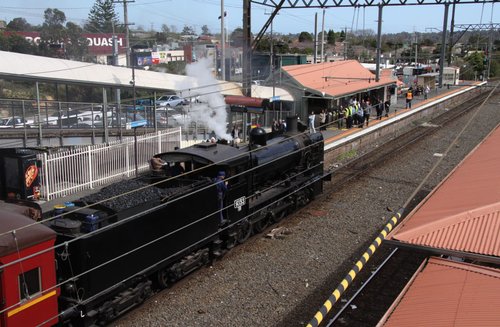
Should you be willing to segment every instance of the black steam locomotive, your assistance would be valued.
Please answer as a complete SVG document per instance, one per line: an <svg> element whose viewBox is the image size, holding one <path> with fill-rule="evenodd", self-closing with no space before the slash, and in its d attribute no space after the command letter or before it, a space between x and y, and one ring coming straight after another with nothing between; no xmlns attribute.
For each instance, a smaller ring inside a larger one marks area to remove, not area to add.
<svg viewBox="0 0 500 327"><path fill-rule="evenodd" d="M252 129L249 146L239 147L218 143L202 143L191 147L156 155L167 164L161 169L135 179L116 183L57 210L55 219L50 221L50 228L57 232L55 255L58 264L55 274L57 278L59 323L70 322L74 325L88 326L112 320L128 309L142 302L156 288L163 288L222 255L237 244L245 242L253 232L260 232L271 223L279 221L291 212L307 203L322 192L324 175L323 166L324 147L322 133L308 134L295 130L270 139L263 129ZM228 184L221 204L215 178L222 171ZM175 177L172 168L181 166L182 170ZM221 226L221 211L225 224Z"/></svg>

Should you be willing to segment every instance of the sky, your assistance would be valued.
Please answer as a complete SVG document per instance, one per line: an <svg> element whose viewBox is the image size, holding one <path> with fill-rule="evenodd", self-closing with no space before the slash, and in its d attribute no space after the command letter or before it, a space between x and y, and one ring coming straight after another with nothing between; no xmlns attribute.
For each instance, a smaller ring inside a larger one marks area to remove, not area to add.
<svg viewBox="0 0 500 327"><path fill-rule="evenodd" d="M201 33L201 26L207 25L211 33L220 33L221 0L136 0L128 4L129 23L133 23L132 29L141 27L145 30L160 30L163 24L169 26L175 25L179 33L185 25L193 27L197 33ZM17 17L24 17L32 26L43 23L43 11L48 8L57 8L65 13L67 20L83 25L95 0L0 0L0 19L7 22ZM433 5L431 6L400 6L384 7L382 33L413 32L437 32L442 30L444 10L444 5ZM370 29L376 33L377 29L378 9L374 7L364 8L329 8L325 10L325 30L331 29L337 32L343 29L354 32L359 30ZM273 21L273 32L282 34L306 32L314 33L315 14L317 13L317 31L321 31L323 10L316 8L301 8L299 9L282 9ZM494 6L490 3L484 3L456 5L455 24L475 24L500 23L500 5ZM225 24L229 32L242 25L242 0L224 0L224 9L227 13ZM252 3L252 33L258 33L268 19L273 8ZM120 20L123 21L123 4L119 3L115 7ZM451 5L448 19L451 20ZM434 0L425 1L434 4ZM392 0L391 4L399 2Z"/></svg>

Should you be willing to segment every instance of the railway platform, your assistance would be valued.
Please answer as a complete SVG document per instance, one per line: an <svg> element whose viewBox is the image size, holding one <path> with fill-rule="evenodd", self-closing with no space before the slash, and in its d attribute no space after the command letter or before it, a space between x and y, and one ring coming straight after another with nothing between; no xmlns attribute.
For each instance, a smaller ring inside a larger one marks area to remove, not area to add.
<svg viewBox="0 0 500 327"><path fill-rule="evenodd" d="M476 83L446 88L437 88L428 94L428 99L424 99L424 95L414 96L411 109L405 109L406 103L404 94L398 95L397 103L390 106L388 117L385 117L385 112L380 120L376 119L376 114L373 109L369 121L369 127L373 127L391 120L400 115L414 111L416 111L421 107L425 105L438 102L445 97L464 90L469 86L478 85L481 83ZM328 126L325 131L321 131L324 137L325 145L329 144L349 135L357 133L361 130L367 128L366 123L363 128L355 127L349 129L345 128L345 120L343 123L344 128L339 129L336 121Z"/></svg>

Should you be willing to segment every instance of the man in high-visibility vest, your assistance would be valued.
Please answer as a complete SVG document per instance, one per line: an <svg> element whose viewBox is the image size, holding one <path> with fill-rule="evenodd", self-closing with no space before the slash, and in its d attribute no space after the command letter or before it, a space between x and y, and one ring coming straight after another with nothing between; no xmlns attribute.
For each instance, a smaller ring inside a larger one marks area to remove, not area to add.
<svg viewBox="0 0 500 327"><path fill-rule="evenodd" d="M406 96L406 107L404 108L408 109L411 109L411 104L413 97L413 92L412 88L410 88L407 93Z"/></svg>

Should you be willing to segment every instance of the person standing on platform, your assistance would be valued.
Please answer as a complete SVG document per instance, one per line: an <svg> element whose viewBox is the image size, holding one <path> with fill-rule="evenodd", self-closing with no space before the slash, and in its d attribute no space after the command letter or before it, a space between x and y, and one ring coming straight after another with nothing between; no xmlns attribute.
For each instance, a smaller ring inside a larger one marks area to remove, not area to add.
<svg viewBox="0 0 500 327"><path fill-rule="evenodd" d="M390 101L388 98L384 103L385 113L385 117L389 117L390 105Z"/></svg>
<svg viewBox="0 0 500 327"><path fill-rule="evenodd" d="M426 85L424 89L424 100L427 100L428 99L428 95L430 91L430 89L429 85Z"/></svg>
<svg viewBox="0 0 500 327"><path fill-rule="evenodd" d="M320 112L319 116L320 124L320 131L322 131L326 130L326 113L324 109Z"/></svg>
<svg viewBox="0 0 500 327"><path fill-rule="evenodd" d="M366 123L367 128L369 124L370 113L371 115L371 109L372 109L370 104L367 100L363 100L362 102L363 114L364 120Z"/></svg>
<svg viewBox="0 0 500 327"><path fill-rule="evenodd" d="M413 96L413 89L410 87L406 95L406 104L405 108L407 109L411 109L412 102Z"/></svg>
<svg viewBox="0 0 500 327"><path fill-rule="evenodd" d="M380 99L381 98L377 98L375 106L376 106L377 119L380 120L382 119L383 108L383 104L384 105Z"/></svg>
<svg viewBox="0 0 500 327"><path fill-rule="evenodd" d="M345 110L343 106L342 105L336 109L336 117L337 121L338 129L342 129L344 124Z"/></svg>
<svg viewBox="0 0 500 327"><path fill-rule="evenodd" d="M346 125L347 129L348 129L352 128L353 124L353 122L354 106L351 104L347 106L345 115L346 119Z"/></svg>
<svg viewBox="0 0 500 327"><path fill-rule="evenodd" d="M310 133L316 133L315 124L315 115L314 111L312 111L308 118L309 126Z"/></svg>

